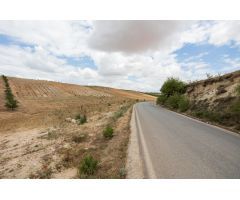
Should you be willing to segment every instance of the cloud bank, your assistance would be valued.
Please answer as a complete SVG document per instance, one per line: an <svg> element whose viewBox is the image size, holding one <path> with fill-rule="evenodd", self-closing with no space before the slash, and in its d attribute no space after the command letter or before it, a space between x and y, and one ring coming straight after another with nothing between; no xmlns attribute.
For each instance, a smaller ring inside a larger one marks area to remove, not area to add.
<svg viewBox="0 0 240 200"><path fill-rule="evenodd" d="M204 78L206 73L214 73L238 69L239 65L239 59L231 57L232 52L229 53L228 58L223 59L224 66L217 68L214 65L214 61L208 55L212 46L221 47L226 47L225 55L233 46L238 52L240 43L240 21L92 21L0 21L0 73L12 76L16 76L29 78L44 79L88 85L99 85L145 91L158 91L164 81L170 76L178 77L184 80L191 80ZM196 49L200 49L202 44L210 46L198 54L193 54L195 50L182 51L189 44L194 44ZM183 59L183 53L190 55Z"/></svg>

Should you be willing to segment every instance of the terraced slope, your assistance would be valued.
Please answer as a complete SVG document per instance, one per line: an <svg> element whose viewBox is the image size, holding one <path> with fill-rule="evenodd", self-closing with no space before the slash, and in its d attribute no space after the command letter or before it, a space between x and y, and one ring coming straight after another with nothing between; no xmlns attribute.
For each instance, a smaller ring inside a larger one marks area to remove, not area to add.
<svg viewBox="0 0 240 200"><path fill-rule="evenodd" d="M28 99L49 98L53 98L57 97L59 98L63 97L80 96L110 96L109 94L94 90L93 89L78 85L48 81L38 80L25 79L13 78L9 78L10 81L12 89L15 93L17 98L24 99Z"/></svg>
<svg viewBox="0 0 240 200"><path fill-rule="evenodd" d="M19 103L19 107L15 112L11 112L4 107L5 100L4 93L4 86L1 78L0 83L0 131L11 130L20 127L32 127L45 126L57 124L66 117L71 113L72 116L76 113L83 112L90 116L97 112L101 112L108 109L109 105L120 105L125 102L129 101L144 100L155 100L152 96L137 92L103 87L91 87L50 81L38 80L24 79L12 77L8 77L12 91Z"/></svg>

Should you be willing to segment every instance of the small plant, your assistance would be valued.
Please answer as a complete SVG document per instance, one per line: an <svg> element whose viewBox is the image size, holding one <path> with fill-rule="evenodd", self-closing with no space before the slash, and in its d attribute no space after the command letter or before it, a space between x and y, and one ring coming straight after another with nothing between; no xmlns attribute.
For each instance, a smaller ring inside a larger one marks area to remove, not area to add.
<svg viewBox="0 0 240 200"><path fill-rule="evenodd" d="M114 118L117 119L123 116L123 112L121 108L120 110L114 113Z"/></svg>
<svg viewBox="0 0 240 200"><path fill-rule="evenodd" d="M112 127L109 125L103 130L103 136L108 139L111 139L113 136L113 132L114 132Z"/></svg>
<svg viewBox="0 0 240 200"><path fill-rule="evenodd" d="M120 168L119 170L119 174L120 178L125 178L127 174L126 169L124 168Z"/></svg>
<svg viewBox="0 0 240 200"><path fill-rule="evenodd" d="M84 115L78 114L75 118L77 121L79 125L83 124L87 122L87 118L85 114Z"/></svg>
<svg viewBox="0 0 240 200"><path fill-rule="evenodd" d="M92 157L94 156L88 155L84 157L80 163L78 172L80 176L81 175L93 175L96 171L98 166L98 162L97 160Z"/></svg>

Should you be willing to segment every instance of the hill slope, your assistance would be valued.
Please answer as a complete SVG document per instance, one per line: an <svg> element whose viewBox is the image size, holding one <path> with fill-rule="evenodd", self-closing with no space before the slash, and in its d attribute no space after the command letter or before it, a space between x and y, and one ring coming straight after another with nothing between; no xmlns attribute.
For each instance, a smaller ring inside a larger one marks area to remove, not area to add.
<svg viewBox="0 0 240 200"><path fill-rule="evenodd" d="M83 112L90 115L95 112L108 109L109 105L119 105L126 101L147 100L154 100L154 97L139 92L123 90L98 86L92 87L49 81L25 79L10 77L8 77L11 89L19 103L19 108L14 112L10 112L4 107L5 101L3 79L0 80L0 131L11 130L15 128L32 127L52 125L62 120L70 114L74 114L78 112Z"/></svg>
<svg viewBox="0 0 240 200"><path fill-rule="evenodd" d="M240 130L240 96L237 94L236 89L240 84L240 71L235 71L235 72L216 77L214 77L204 80L189 84L186 92L186 96L191 100L192 104L189 112L197 117L203 118L216 123L235 130L238 131Z"/></svg>
<svg viewBox="0 0 240 200"><path fill-rule="evenodd" d="M137 101L146 100L154 100L154 97L137 92L97 86L91 87L40 80L33 80L8 77L10 86L15 97L19 103L19 107L14 111L8 110L4 107L5 101L4 85L1 77L0 82L0 178L82 178L78 172L79 168L79 163L83 161L85 156L89 154L99 161L100 165L97 171L89 178L124 178L126 174L125 167L127 151L127 147L130 130L129 121L130 123L132 105ZM114 131L112 139L106 139L102 132L110 125ZM86 123L82 124L80 120L75 120L78 115L87 117Z"/></svg>

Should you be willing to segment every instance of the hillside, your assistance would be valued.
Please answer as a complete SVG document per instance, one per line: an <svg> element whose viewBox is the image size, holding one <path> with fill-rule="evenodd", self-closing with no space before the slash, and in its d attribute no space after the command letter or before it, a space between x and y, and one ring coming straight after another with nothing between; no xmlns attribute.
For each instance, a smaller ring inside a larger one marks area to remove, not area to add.
<svg viewBox="0 0 240 200"><path fill-rule="evenodd" d="M5 102L4 91L4 85L2 79L0 81L0 125L1 131L12 130L16 128L21 128L43 126L58 123L58 117L62 118L67 117L66 113L74 112L80 109L89 114L91 114L95 111L108 108L107 104L118 104L124 101L149 100L155 100L152 96L137 92L104 87L90 87L71 84L40 80L23 79L19 78L9 77L9 81L12 91L19 103L19 108L14 112L9 112L4 106ZM56 115L61 112L61 117Z"/></svg>
<svg viewBox="0 0 240 200"><path fill-rule="evenodd" d="M240 83L240 71L236 71L236 72L231 73L216 77L192 83L188 85L186 93L189 98L193 101L194 101L198 104L208 104L209 107L213 108L217 106L218 104L222 103L226 103L230 100L231 100L235 99L237 95L235 91L236 86Z"/></svg>
<svg viewBox="0 0 240 200"><path fill-rule="evenodd" d="M155 101L154 97L139 92L96 86L93 87L39 80L21 79L20 78L8 77L8 81L12 91L20 106L14 111L9 110L4 107L5 101L4 85L1 77L0 85L0 178L85 178L89 176L92 178L124 178L126 175L125 168L127 147L130 131L129 124L131 116L131 111L133 104L137 101ZM79 163L83 161L88 154L92 156L101 163L97 171L93 174L80 174L79 169ZM109 126L113 129L113 135L109 138L105 138L103 131ZM86 115L86 120L82 123L78 118Z"/></svg>
<svg viewBox="0 0 240 200"><path fill-rule="evenodd" d="M240 118L239 114L240 108L240 103L239 96L236 91L237 86L240 84L240 71L235 71L235 72L227 74L220 76L214 77L189 84L187 87L186 93L185 95L190 99L191 103L190 109L189 113L201 118L206 119L236 130L240 131Z"/></svg>

